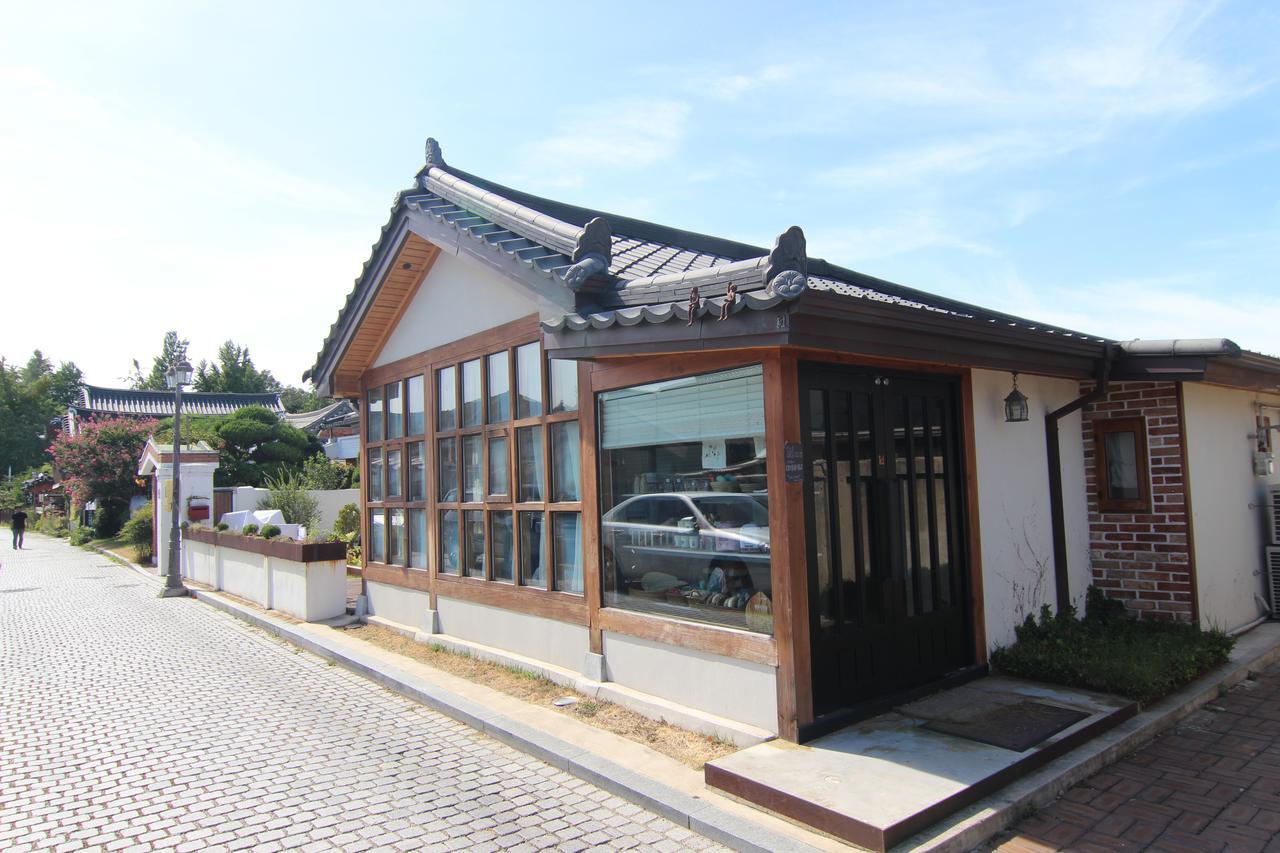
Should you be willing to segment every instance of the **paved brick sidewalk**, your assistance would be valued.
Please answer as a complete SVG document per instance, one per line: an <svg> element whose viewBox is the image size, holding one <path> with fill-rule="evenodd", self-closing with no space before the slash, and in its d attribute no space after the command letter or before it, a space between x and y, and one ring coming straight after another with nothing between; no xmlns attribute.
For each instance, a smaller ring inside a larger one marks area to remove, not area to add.
<svg viewBox="0 0 1280 853"><path fill-rule="evenodd" d="M1280 851L1280 699L1280 663L1267 669L1258 681L1245 681L1225 696L1183 721L1175 730L1068 791L1057 802L1018 825L1014 835L996 848L1005 853L1067 849L1086 851L1143 850L1190 851Z"/></svg>
<svg viewBox="0 0 1280 853"><path fill-rule="evenodd" d="M0 851L46 849L315 850L655 849L665 851L713 848L708 840L265 634L197 601L156 598L157 588L131 571L57 540L28 536L29 551L0 550Z"/></svg>

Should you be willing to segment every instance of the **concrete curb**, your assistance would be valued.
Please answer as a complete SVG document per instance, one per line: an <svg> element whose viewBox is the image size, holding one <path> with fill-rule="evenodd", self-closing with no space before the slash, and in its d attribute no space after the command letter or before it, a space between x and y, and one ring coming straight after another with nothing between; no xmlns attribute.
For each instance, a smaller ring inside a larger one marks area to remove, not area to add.
<svg viewBox="0 0 1280 853"><path fill-rule="evenodd" d="M1280 623L1265 623L1240 637L1229 661L1113 729L969 807L953 814L893 849L937 853L959 853L975 849L1037 809L1045 807L1070 788L1145 745L1255 672L1259 672L1280 659Z"/></svg>
<svg viewBox="0 0 1280 853"><path fill-rule="evenodd" d="M697 797L690 795L502 714L357 651L336 648L298 631L290 625L207 591L192 589L193 597L301 648L484 733L500 741L720 843L738 850L765 853L769 851L813 851L817 849L799 840L745 820Z"/></svg>

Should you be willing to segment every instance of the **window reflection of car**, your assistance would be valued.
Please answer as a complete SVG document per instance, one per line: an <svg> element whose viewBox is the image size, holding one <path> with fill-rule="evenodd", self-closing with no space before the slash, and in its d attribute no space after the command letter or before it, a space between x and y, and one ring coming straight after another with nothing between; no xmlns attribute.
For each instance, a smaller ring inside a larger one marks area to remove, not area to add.
<svg viewBox="0 0 1280 853"><path fill-rule="evenodd" d="M646 588L662 584L662 578L700 588L723 583L754 589L770 589L769 527L767 496L737 493L709 492L643 494L625 500L604 514L602 521L603 556L606 579L613 576L618 592L634 583Z"/></svg>

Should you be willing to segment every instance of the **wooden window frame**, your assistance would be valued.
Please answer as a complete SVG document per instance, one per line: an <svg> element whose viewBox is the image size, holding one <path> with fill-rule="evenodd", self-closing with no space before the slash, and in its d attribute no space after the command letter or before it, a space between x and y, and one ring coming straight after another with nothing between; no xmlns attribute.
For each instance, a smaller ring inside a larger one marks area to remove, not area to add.
<svg viewBox="0 0 1280 853"><path fill-rule="evenodd" d="M1151 487L1146 418L1134 417L1108 419L1094 422L1094 442L1096 491L1099 511L1105 513L1149 513L1151 509ZM1139 497L1135 499L1112 498L1110 494L1111 486L1108 473L1106 442L1107 434L1129 432L1134 433Z"/></svg>
<svg viewBox="0 0 1280 853"><path fill-rule="evenodd" d="M383 577L408 570L427 577L425 584L401 576L408 585L433 591L447 588L449 595L520 609L548 610L548 614L585 622L586 568L584 560L583 588L575 591L556 589L555 545L551 527L556 512L578 513L584 541L578 547L586 552L583 501L551 502L551 424L580 420L582 390L579 386L579 410L550 414L550 363L536 323L517 321L367 372L361 383L362 405L367 405L369 394L382 387L383 440L369 442L367 427L362 423L363 463L366 467L370 450L383 450L384 487L382 501L369 501L366 487L362 491L365 525L370 511L384 511L384 525L390 523L390 509L405 509L406 525L410 524L410 510L423 509L427 519L427 568L408 567L410 547L399 564L364 562L370 576ZM425 408L424 433L387 440L386 384L400 384L402 432L409 426L408 379L422 374ZM520 501L517 429L539 426L543 464L542 501ZM531 585L522 582L520 517L521 512L541 513L543 521L544 584ZM518 418L519 372L517 348L531 344L538 346L541 415ZM491 535L494 513L511 513L513 570L511 580L495 580ZM503 355L507 359L508 420L494 423L489 422L489 358ZM469 511L481 511L486 545L482 576L467 577L465 514ZM482 500L463 501L463 437L480 436ZM480 424L463 426L462 364L475 360L480 362ZM442 512L457 511L459 549L458 574L440 572L443 543L440 524ZM457 443L456 500L443 500L440 489L439 442L450 437ZM426 465L426 490L423 501L408 501L409 444L422 440ZM490 495L490 440L501 437L507 442L507 495ZM440 370L454 367L455 427L448 430L439 429ZM387 500L386 449L401 450L401 500ZM532 596L563 600L532 608L510 603L510 594L525 600ZM583 427L579 424L578 471L580 497L584 491ZM406 545L411 537L406 529Z"/></svg>
<svg viewBox="0 0 1280 853"><path fill-rule="evenodd" d="M428 571L431 561L431 550L427 550L427 566L411 566L410 526L413 510L430 511L429 496L434 470L429 453L429 424L424 423L424 433L408 435L409 419L408 386L412 377L423 376L425 406L430 395L425 383L429 378L422 369L406 369L401 372L361 384L362 407L361 499L364 511L362 524L368 525L369 512L381 512L387 539L384 548L384 561L373 562L368 559L367 548L362 556L364 565L378 565L420 573ZM427 488L422 500L411 500L409 493L410 445L423 443L424 476ZM389 562L391 539L391 510L403 510L405 521L405 548L399 563ZM373 393L381 403L383 420L382 439L374 441L369 440L367 424L368 402ZM373 450L382 453L382 500L372 500L369 495L369 464ZM395 438L387 438L391 415L387 401L386 387L398 386L400 401L400 435ZM388 454L398 451L400 455L399 496L392 498ZM428 515L428 546L432 526ZM369 542L367 529L361 541Z"/></svg>

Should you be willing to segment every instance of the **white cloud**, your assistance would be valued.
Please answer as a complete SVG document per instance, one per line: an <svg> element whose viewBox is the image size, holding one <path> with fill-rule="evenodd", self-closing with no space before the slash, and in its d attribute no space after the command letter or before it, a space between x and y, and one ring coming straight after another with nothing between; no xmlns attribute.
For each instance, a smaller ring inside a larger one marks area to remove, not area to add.
<svg viewBox="0 0 1280 853"><path fill-rule="evenodd" d="M600 167L615 168L640 168L675 155L686 134L691 110L689 103L670 99L628 98L596 104L569 117L552 136L528 145L525 159L536 165L563 171L568 164L585 171Z"/></svg>
<svg viewBox="0 0 1280 853"><path fill-rule="evenodd" d="M842 265L857 268L860 264L924 249L944 249L960 251L974 256L995 257L1000 254L997 249L977 241L960 236L930 211L918 210L874 226L824 227L805 230L810 253Z"/></svg>

